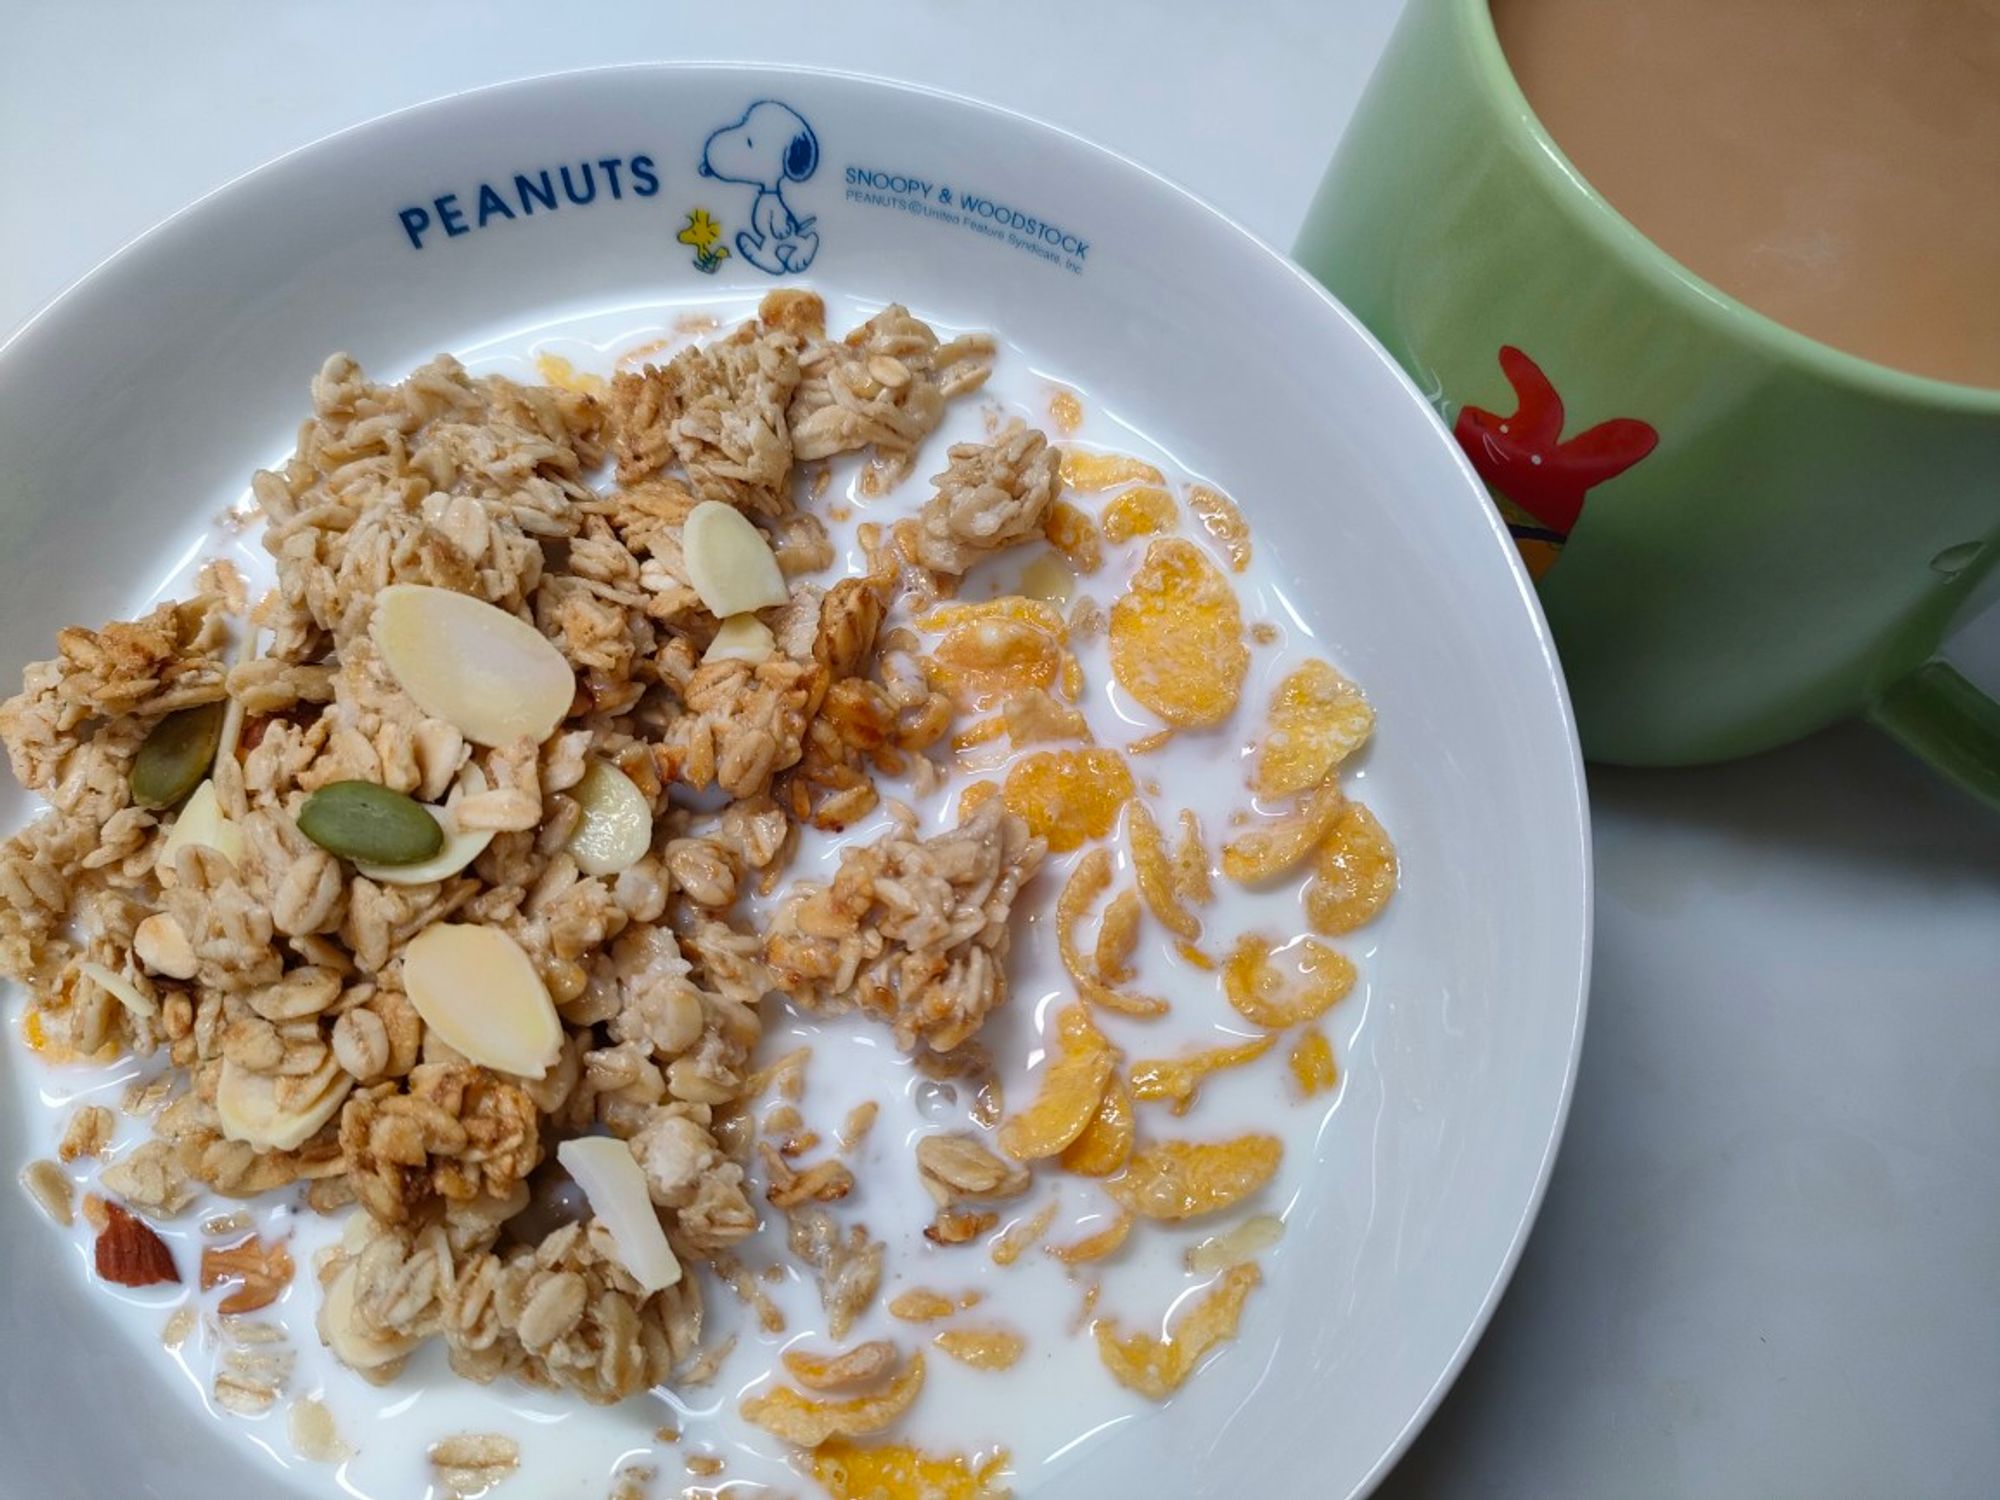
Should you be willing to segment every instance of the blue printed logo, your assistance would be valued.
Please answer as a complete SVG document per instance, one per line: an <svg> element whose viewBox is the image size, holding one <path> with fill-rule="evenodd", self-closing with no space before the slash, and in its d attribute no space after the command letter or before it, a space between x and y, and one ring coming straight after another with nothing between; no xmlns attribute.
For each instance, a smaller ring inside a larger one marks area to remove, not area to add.
<svg viewBox="0 0 2000 1500"><path fill-rule="evenodd" d="M735 250L746 261L772 276L805 272L820 246L814 216L799 219L785 195L786 184L803 183L814 175L821 158L817 139L809 123L791 107L772 99L753 102L738 121L714 131L706 140L699 168L700 177L754 188L747 226L734 235ZM694 208L678 239L694 248L697 269L712 273L731 252L718 243L724 232L722 223L705 208Z"/></svg>
<svg viewBox="0 0 2000 1500"><path fill-rule="evenodd" d="M434 231L440 229L448 240L501 224L557 212L566 203L582 209L599 200L600 190L612 200L653 198L661 193L662 182L651 154L634 154L629 157L613 156L521 172L473 184L397 210L397 218L412 249L420 251L437 242Z"/></svg>

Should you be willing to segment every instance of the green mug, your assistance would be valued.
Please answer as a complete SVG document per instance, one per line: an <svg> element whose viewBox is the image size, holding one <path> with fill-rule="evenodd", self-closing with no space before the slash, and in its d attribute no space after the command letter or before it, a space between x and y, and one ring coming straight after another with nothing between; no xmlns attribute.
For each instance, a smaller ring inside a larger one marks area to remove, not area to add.
<svg viewBox="0 0 2000 1500"><path fill-rule="evenodd" d="M1505 61L1486 0L1411 0L1308 214L1295 255L1373 331L1441 410L1510 524L1536 583L1569 679L1586 754L1607 762L1662 765L1720 760L1766 749L1862 712L1969 789L2000 803L2000 708L1934 655L1953 627L2000 593L2000 392L1912 376L1830 348L1760 315L1694 276L1638 232L1578 175L1536 119Z"/></svg>

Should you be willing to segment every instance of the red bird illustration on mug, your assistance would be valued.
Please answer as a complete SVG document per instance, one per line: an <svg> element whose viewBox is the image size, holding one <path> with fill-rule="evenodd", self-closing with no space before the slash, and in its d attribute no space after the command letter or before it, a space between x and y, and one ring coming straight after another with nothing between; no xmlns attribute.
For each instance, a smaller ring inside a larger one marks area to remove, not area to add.
<svg viewBox="0 0 2000 1500"><path fill-rule="evenodd" d="M1454 424L1454 435L1497 500L1533 577L1539 580L1553 564L1581 515L1588 491L1625 471L1653 450L1659 437L1652 425L1634 418L1614 418L1591 427L1566 441L1561 438L1566 412L1559 393L1535 361L1517 347L1502 346L1498 361L1517 398L1517 410L1505 416L1467 405Z"/></svg>

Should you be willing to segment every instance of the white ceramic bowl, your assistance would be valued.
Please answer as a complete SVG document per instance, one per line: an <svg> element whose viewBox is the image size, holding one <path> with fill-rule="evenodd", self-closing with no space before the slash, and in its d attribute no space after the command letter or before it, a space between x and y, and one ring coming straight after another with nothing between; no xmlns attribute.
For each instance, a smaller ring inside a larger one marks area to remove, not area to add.
<svg viewBox="0 0 2000 1500"><path fill-rule="evenodd" d="M0 657L9 668L44 654L58 626L114 617L289 443L310 374L335 347L390 375L432 354L615 306L764 288L787 267L862 298L901 300L952 325L996 328L1234 491L1292 595L1306 600L1380 710L1370 775L1393 797L1405 885L1370 966L1375 999L1269 1289L1253 1302L1240 1357L1193 1381L1164 1416L1129 1424L1057 1474L1047 1494L1346 1496L1373 1484L1440 1398L1501 1293L1539 1202L1568 1102L1585 1004L1591 905L1583 783L1563 685L1531 590L1473 475L1424 400L1360 326L1288 262L1205 206L1135 165L1024 118L916 89L833 75L702 66L635 68L534 80L430 104L335 136L221 189L116 256L15 336L0 355ZM51 1496L272 1494L273 1481L203 1430L156 1374L134 1368L22 1194L0 1197L8 1253L0 1300L9 1370L0 1399L0 1489ZM598 165L596 201L522 213L515 173L620 160L620 193ZM675 233L693 204L719 204L738 253L705 276ZM0 1109L0 1160L19 1165L27 1105ZM770 228L780 208L812 227L735 242L743 222ZM37 1081L14 1062L3 1082L15 1101L31 1101ZM496 184L514 214L480 213L480 183ZM746 120L708 153L715 177L696 173L712 133ZM745 115L756 100L783 101L786 114Z"/></svg>

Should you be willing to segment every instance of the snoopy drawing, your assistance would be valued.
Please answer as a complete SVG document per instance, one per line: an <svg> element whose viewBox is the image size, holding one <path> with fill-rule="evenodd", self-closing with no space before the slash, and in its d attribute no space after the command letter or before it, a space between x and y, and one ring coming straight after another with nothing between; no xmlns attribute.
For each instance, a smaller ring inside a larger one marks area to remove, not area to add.
<svg viewBox="0 0 2000 1500"><path fill-rule="evenodd" d="M738 233L735 244L744 260L773 275L802 272L811 264L819 244L812 217L797 219L783 196L784 183L809 179L817 168L820 153L816 137L805 119L785 104L766 100L753 103L738 122L713 132L705 143L699 174L722 181L752 185L758 190L750 212L750 228Z"/></svg>

